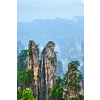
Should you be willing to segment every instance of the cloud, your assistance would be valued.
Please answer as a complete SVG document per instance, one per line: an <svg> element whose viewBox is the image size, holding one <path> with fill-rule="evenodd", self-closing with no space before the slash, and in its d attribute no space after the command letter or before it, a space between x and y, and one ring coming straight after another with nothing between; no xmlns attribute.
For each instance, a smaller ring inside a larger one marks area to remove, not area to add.
<svg viewBox="0 0 100 100"><path fill-rule="evenodd" d="M63 59L65 60L61 60L62 62L64 74L68 69L68 58Z"/></svg>
<svg viewBox="0 0 100 100"><path fill-rule="evenodd" d="M42 46L40 46L40 50L42 51L44 47Z"/></svg>
<svg viewBox="0 0 100 100"><path fill-rule="evenodd" d="M84 0L81 0L82 3L84 3Z"/></svg>
<svg viewBox="0 0 100 100"><path fill-rule="evenodd" d="M54 50L58 52L59 55L60 52L60 47L56 42L55 44L55 49Z"/></svg>
<svg viewBox="0 0 100 100"><path fill-rule="evenodd" d="M70 48L68 49L69 53L70 53L75 50L74 48Z"/></svg>
<svg viewBox="0 0 100 100"><path fill-rule="evenodd" d="M74 1L84 3L84 0L71 0Z"/></svg>
<svg viewBox="0 0 100 100"><path fill-rule="evenodd" d="M81 43L77 43L79 42L77 40L76 45L75 43L78 53L79 56L81 52Z"/></svg>

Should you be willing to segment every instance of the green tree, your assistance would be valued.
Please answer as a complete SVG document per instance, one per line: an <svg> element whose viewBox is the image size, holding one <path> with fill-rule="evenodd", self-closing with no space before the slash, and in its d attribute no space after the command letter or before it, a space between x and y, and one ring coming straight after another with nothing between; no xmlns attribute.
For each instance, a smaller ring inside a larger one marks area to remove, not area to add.
<svg viewBox="0 0 100 100"><path fill-rule="evenodd" d="M23 70L19 72L17 76L18 83L20 84L22 89L25 89L26 81L27 81L27 77L26 70Z"/></svg>
<svg viewBox="0 0 100 100"><path fill-rule="evenodd" d="M34 95L33 97L33 93L31 89L30 90L26 90L24 89L22 93L22 98L19 100L35 100Z"/></svg>
<svg viewBox="0 0 100 100"><path fill-rule="evenodd" d="M63 92L63 88L61 87L62 81L61 77L59 77L61 76L57 77L57 81L56 79L57 83L55 87L54 86L52 91L51 94L51 100L62 100Z"/></svg>
<svg viewBox="0 0 100 100"><path fill-rule="evenodd" d="M30 87L34 87L34 75L33 70L27 70L29 71L23 70L19 72L17 76L18 82L21 84L22 90L26 88L27 87L32 86Z"/></svg>
<svg viewBox="0 0 100 100"><path fill-rule="evenodd" d="M66 73L64 75L63 80L62 78L63 84L64 85L68 84L67 83L67 77L68 71L66 71Z"/></svg>
<svg viewBox="0 0 100 100"><path fill-rule="evenodd" d="M17 100L20 100L21 96L21 93L18 89L17 94Z"/></svg>
<svg viewBox="0 0 100 100"><path fill-rule="evenodd" d="M77 61L71 61L71 63L70 63L72 66L73 67L77 70L77 74L76 74L72 72L71 72L70 76L71 75L75 76L69 80L71 81L67 84L70 86L74 87L76 91L75 92L76 96L77 95L79 96L77 98L73 98L70 100L84 100L84 96L83 95L79 95L79 92L81 88L79 84L82 79L83 79L82 76L82 75L79 69L78 70L78 66L80 66L80 63Z"/></svg>
<svg viewBox="0 0 100 100"><path fill-rule="evenodd" d="M56 82L58 83L56 84L61 84L63 80L62 79L60 76L58 76Z"/></svg>
<svg viewBox="0 0 100 100"><path fill-rule="evenodd" d="M33 70L29 70L25 73L27 73L26 80L27 78L27 85L33 87L35 86L33 86L34 84L34 74Z"/></svg>
<svg viewBox="0 0 100 100"><path fill-rule="evenodd" d="M57 51L53 51L57 54L59 53Z"/></svg>
<svg viewBox="0 0 100 100"><path fill-rule="evenodd" d="M17 70L18 72L23 70L23 68L24 70L26 66L25 61L28 56L30 51L28 50L22 50L18 57L17 58Z"/></svg>

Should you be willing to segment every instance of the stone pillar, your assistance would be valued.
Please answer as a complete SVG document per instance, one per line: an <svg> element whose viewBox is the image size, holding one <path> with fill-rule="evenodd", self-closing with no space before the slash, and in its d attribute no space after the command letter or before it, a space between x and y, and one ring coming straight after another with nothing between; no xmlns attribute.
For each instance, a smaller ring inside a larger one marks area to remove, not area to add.
<svg viewBox="0 0 100 100"><path fill-rule="evenodd" d="M67 86L67 93L68 91L67 97L69 97L69 100L72 98L75 98L79 95L76 94L77 90L77 89L69 84L70 83L72 78L75 77L76 79L77 75L77 71L75 67L73 66L75 65L69 64L68 65L68 72L67 83L68 81ZM75 82L77 84L74 80L73 82Z"/></svg>
<svg viewBox="0 0 100 100"><path fill-rule="evenodd" d="M35 89L33 91L35 95L37 94L38 95L38 82L37 79L39 66L39 51L38 46L33 42L35 41L30 40L29 43L29 48L28 46L29 52L28 65L28 69L31 70L29 69L33 70L34 74L35 85L36 85ZM36 100L38 100L38 96L37 96L36 95Z"/></svg>
<svg viewBox="0 0 100 100"><path fill-rule="evenodd" d="M49 94L50 90L49 92L50 88L52 91L53 87L54 85L55 87L56 81L56 65L57 59L55 51L54 53L54 48L55 44L51 41L49 41L45 48L43 50L41 54L42 65L41 66L41 71L44 77L43 77L41 81L41 85L44 87L45 91L42 90L43 93L44 91L44 95L43 95L46 100L51 100L49 99L50 97L50 92Z"/></svg>

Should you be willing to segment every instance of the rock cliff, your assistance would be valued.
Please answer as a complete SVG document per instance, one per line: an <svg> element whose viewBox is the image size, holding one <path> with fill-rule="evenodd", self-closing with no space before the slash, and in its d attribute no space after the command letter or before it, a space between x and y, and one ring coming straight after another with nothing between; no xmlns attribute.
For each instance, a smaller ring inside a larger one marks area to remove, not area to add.
<svg viewBox="0 0 100 100"><path fill-rule="evenodd" d="M46 48L45 46L41 54L41 62L42 60L41 67L41 71L43 76L41 80L41 88L42 86L41 91L43 93L42 98L47 99L45 100L49 100L50 96L50 92L49 94L50 90L52 90L53 86L55 86L56 82L56 65L57 59L55 51L54 53L54 48L55 44L51 41L49 41L47 45L46 44Z"/></svg>
<svg viewBox="0 0 100 100"><path fill-rule="evenodd" d="M29 50L28 65L28 70L31 70L32 69L34 73L34 76L36 87L34 90L34 93L37 94L36 99L37 100L41 100L41 98L43 98L47 100L49 100L50 96L50 89L51 91L54 85L55 87L56 81L56 64L57 60L56 53L55 54L54 49L55 43L54 43L51 41L49 41L47 45L44 48L41 54L41 60L39 60L39 51L38 46L34 43L35 42L31 40L30 42L29 40Z"/></svg>
<svg viewBox="0 0 100 100"><path fill-rule="evenodd" d="M38 76L39 64L39 51L38 47L35 43L34 41L30 40L29 42L29 46L28 47L29 51L28 64L28 70L33 70L34 74L34 78L36 87L35 87L33 91L34 95L38 94L38 78L37 80ZM36 96L36 100L38 100L38 96Z"/></svg>

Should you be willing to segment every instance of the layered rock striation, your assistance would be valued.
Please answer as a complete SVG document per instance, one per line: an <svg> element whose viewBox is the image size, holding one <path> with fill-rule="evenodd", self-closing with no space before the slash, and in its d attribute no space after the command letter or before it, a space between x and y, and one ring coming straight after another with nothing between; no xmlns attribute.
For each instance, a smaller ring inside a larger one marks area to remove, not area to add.
<svg viewBox="0 0 100 100"><path fill-rule="evenodd" d="M41 60L39 60L39 51L38 46L34 43L35 42L31 40L30 42L29 40L29 50L28 65L28 70L33 70L34 74L35 83L36 87L34 90L34 93L37 94L36 99L37 100L41 100L43 98L47 100L51 99L50 98L50 92L53 88L54 85L55 87L56 81L56 64L57 60L56 53L55 54L54 49L55 43L54 43L51 41L49 41L47 45L44 48L41 54Z"/></svg>
<svg viewBox="0 0 100 100"><path fill-rule="evenodd" d="M38 78L37 80L38 76L39 64L39 51L38 47L35 43L34 41L30 40L29 43L28 47L29 51L28 64L28 70L33 70L34 74L34 78L35 82L34 83L36 87L35 87L33 91L34 95L38 95ZM36 96L36 100L38 100L38 96Z"/></svg>
<svg viewBox="0 0 100 100"><path fill-rule="evenodd" d="M54 53L54 48L55 44L51 41L49 41L45 48L43 50L41 54L41 62L42 60L41 67L41 71L43 76L41 80L41 87L42 85L41 92L43 93L42 98L46 99L47 100L51 99L50 98L50 92L53 88L54 85L55 87L56 81L56 65L57 59L55 51Z"/></svg>
<svg viewBox="0 0 100 100"><path fill-rule="evenodd" d="M78 98L79 95L84 95L83 90L83 81L81 77L81 76L78 75L78 70L77 69L73 64L69 63L68 66L68 70L67 79L67 83L64 89L62 90L64 91L63 96L64 99L67 100L67 98L70 98L68 100L71 100L73 98Z"/></svg>

